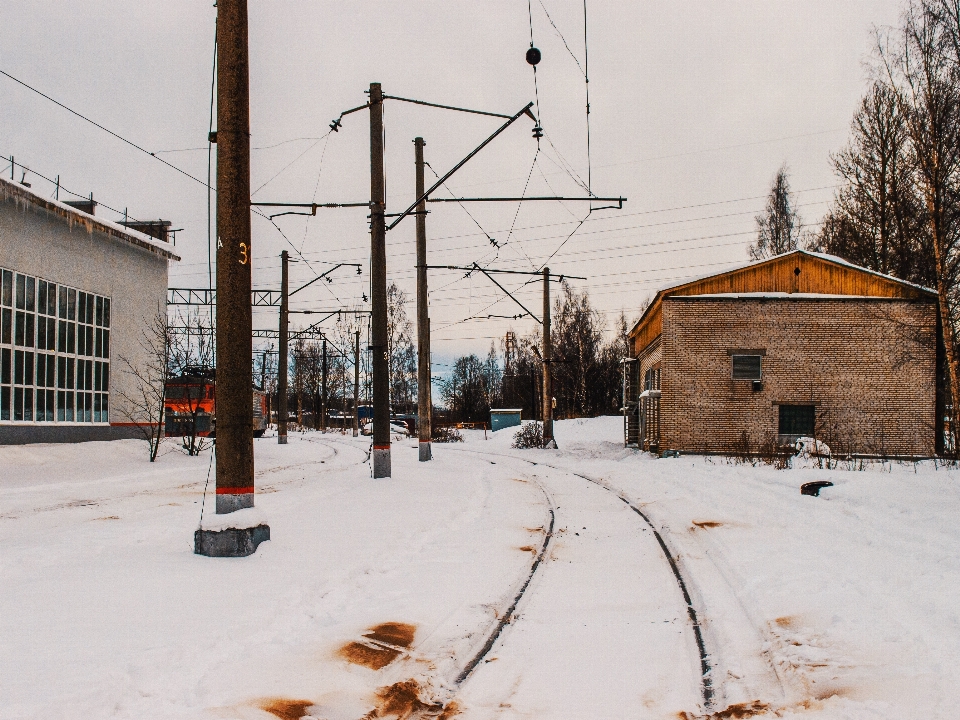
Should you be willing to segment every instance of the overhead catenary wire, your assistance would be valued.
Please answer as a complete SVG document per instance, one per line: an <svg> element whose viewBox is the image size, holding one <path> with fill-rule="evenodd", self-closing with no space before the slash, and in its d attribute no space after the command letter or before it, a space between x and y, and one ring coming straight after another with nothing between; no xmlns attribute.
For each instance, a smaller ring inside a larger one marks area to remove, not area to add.
<svg viewBox="0 0 960 720"><path fill-rule="evenodd" d="M298 161L315 147L323 140L329 137L329 136L333 131L329 130L278 171L265 182L260 185L251 193L251 197L255 196L257 193L269 184L290 167Z"/></svg>
<svg viewBox="0 0 960 720"><path fill-rule="evenodd" d="M666 244L680 243L715 238L723 238L738 235L749 235L755 233L755 229L734 233L703 235L651 242L646 240L610 247L591 248L578 250L564 256L608 253L612 250L625 250L650 247ZM653 223L592 230L584 234L595 235L629 231L638 229L666 227L712 219L739 217L746 215L753 215L759 211L752 209L738 212ZM758 198L744 198L684 207L702 207ZM570 224L569 222L532 226L520 229L540 229L544 227L556 227ZM634 216L667 211L680 208L669 208L630 214ZM477 232L466 235L445 236L437 239L462 239L463 237L476 236ZM827 201L817 201L797 205L798 208L821 204ZM398 257L409 256L413 252L398 252L391 256ZM543 241L566 236L564 235L540 237L539 240ZM273 260L273 255L255 256L255 259ZM459 244L456 249L469 249L469 247ZM193 266L198 263L181 264L181 267ZM329 255L327 250L317 254ZM633 255L619 255L614 257L628 257ZM807 223L808 227L819 223ZM473 247L482 248L483 244ZM397 277L403 276L401 272Z"/></svg>

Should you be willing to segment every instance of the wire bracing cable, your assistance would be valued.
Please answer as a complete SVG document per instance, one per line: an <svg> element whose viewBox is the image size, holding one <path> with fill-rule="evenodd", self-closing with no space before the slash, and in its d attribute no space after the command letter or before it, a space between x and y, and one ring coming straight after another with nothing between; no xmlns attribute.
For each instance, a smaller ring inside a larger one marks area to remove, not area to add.
<svg viewBox="0 0 960 720"><path fill-rule="evenodd" d="M213 288L213 259L212 202L212 193L211 189L213 132L217 62L217 21L216 16L214 20L215 26L214 35L212 69L207 153L208 157L207 172L207 224L208 246L208 287Z"/></svg>

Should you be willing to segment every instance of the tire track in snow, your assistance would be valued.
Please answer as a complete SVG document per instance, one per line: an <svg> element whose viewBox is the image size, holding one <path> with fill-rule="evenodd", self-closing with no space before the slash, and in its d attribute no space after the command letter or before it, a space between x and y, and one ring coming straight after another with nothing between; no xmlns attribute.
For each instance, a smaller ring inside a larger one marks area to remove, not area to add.
<svg viewBox="0 0 960 720"><path fill-rule="evenodd" d="M550 468L585 480L615 495L633 511L642 518L652 531L672 571L687 607L687 611L700 657L701 673L701 693L705 710L709 710L713 707L714 693L710 655L707 651L703 631L686 582L675 559L663 537L647 515L622 494L602 481L565 468L506 454L462 449L456 451L484 455L490 455L507 458L532 465ZM489 651L496 639L495 637L485 648L484 654ZM512 607L515 608L520 598L519 594ZM474 668L479 661L482 655L475 659ZM529 584L529 579L523 589Z"/></svg>

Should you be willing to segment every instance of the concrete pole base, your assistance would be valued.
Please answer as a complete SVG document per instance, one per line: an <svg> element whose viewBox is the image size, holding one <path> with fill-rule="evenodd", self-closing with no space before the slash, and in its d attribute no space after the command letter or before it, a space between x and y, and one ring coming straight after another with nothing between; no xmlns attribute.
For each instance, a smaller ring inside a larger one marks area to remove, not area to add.
<svg viewBox="0 0 960 720"><path fill-rule="evenodd" d="M278 435L278 444L287 444L287 435Z"/></svg>
<svg viewBox="0 0 960 720"><path fill-rule="evenodd" d="M270 526L261 524L254 527L241 529L230 528L219 531L196 529L195 534L195 554L211 557L243 557L251 555L255 552L260 543L270 539Z"/></svg>
<svg viewBox="0 0 960 720"><path fill-rule="evenodd" d="M389 447L380 449L376 448L373 449L373 478L387 478L391 477L391 452Z"/></svg>
<svg viewBox="0 0 960 720"><path fill-rule="evenodd" d="M421 462L428 461L432 460L432 443L429 441L421 441L419 444L419 461Z"/></svg>

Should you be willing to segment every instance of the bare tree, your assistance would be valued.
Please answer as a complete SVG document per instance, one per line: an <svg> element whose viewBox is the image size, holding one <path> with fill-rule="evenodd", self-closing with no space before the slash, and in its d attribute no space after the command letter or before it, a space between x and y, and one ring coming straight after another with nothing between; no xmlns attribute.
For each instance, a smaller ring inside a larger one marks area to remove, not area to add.
<svg viewBox="0 0 960 720"><path fill-rule="evenodd" d="M210 422L214 388L214 352L215 338L212 318L196 311L184 316L178 316L176 323L179 332L172 333L168 361L167 398L172 401L171 393L176 393L177 404L181 414L178 426L183 432L182 446L189 456L196 456L211 445L199 433L211 431ZM187 415L185 423L182 414Z"/></svg>
<svg viewBox="0 0 960 720"><path fill-rule="evenodd" d="M778 171L769 195L764 213L756 217L757 229L757 243L750 246L748 251L751 259L757 261L788 252L797 248L801 231L801 222L794 208L795 204L789 185L787 168L785 164Z"/></svg>
<svg viewBox="0 0 960 720"><path fill-rule="evenodd" d="M958 352L956 326L960 303L958 283L960 279L960 9L953 0L912 0L905 11L900 39L894 42L883 36L878 43L879 54L889 81L899 89L904 116L910 137L916 183L925 204L927 225L935 266L935 286L938 296L953 420L960 409L960 356Z"/></svg>
<svg viewBox="0 0 960 720"><path fill-rule="evenodd" d="M883 79L877 79L862 100L852 126L852 139L847 148L832 158L835 171L842 183L836 195L833 209L826 215L817 244L821 249L873 270L925 285L935 283L935 268L927 230L924 205L915 182L908 127L899 90Z"/></svg>
<svg viewBox="0 0 960 720"><path fill-rule="evenodd" d="M163 423L166 385L169 375L172 335L165 312L158 312L143 329L139 343L142 353L140 358L133 359L120 354L119 359L122 371L129 377L129 382L120 385L119 395L121 400L120 412L137 430L148 443L150 462L155 462L163 436Z"/></svg>
<svg viewBox="0 0 960 720"><path fill-rule="evenodd" d="M391 403L394 407L408 412L413 410L417 400L417 357L412 341L413 326L406 312L407 298L405 293L392 283L387 290L388 322L388 355Z"/></svg>

